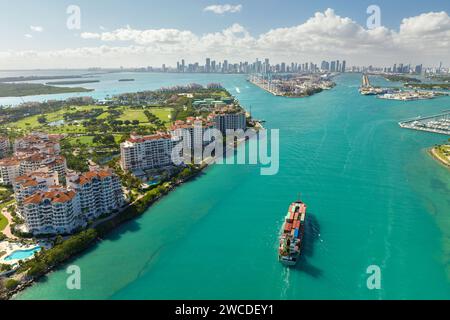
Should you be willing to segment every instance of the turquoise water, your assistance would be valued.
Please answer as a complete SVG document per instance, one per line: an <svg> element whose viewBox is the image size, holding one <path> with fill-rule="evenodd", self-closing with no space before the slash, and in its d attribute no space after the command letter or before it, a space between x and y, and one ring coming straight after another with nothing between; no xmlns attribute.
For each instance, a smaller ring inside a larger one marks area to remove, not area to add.
<svg viewBox="0 0 450 320"><path fill-rule="evenodd" d="M40 251L41 249L39 246L35 247L36 248L25 250L18 250L13 252L3 260L7 261L20 260L27 259L33 256L35 253Z"/></svg>
<svg viewBox="0 0 450 320"><path fill-rule="evenodd" d="M450 108L450 98L409 102L389 101L358 95L360 75L348 74L337 78L338 86L334 89L303 100L275 97L247 83L243 76L201 75L144 75L146 88L152 89L171 84L221 82L248 108L252 107L254 117L265 119L267 128L280 128L280 172L274 176L261 176L259 166L217 165L209 168L202 176L179 188L150 209L144 216L123 226L88 252L72 262L81 268L82 291L66 290L67 275L63 267L20 295L19 299L313 299L413 299L450 298L450 172L427 155L426 148L446 140L445 136L400 129L397 123L401 120L439 112ZM304 252L298 267L287 270L277 262L277 238L286 211L300 191L309 208ZM368 291L366 269L371 265L379 265L382 274L381 290ZM138 80L136 90L143 84Z"/></svg>

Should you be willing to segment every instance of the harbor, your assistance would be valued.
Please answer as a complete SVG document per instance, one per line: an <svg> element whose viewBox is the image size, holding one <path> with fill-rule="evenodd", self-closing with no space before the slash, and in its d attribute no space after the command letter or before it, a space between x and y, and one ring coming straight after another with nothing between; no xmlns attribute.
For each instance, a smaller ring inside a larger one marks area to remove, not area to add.
<svg viewBox="0 0 450 320"><path fill-rule="evenodd" d="M363 95L376 95L385 94L391 91L393 91L386 88L381 88L372 86L370 82L369 78L367 74L363 74L362 79L362 84L359 90L360 94Z"/></svg>
<svg viewBox="0 0 450 320"><path fill-rule="evenodd" d="M275 96L294 97L298 97L296 98L311 96L324 90L330 90L336 85L331 79L331 75L327 74L307 74L285 75L276 75L268 73L266 74L252 74L248 79L249 82L270 93Z"/></svg>
<svg viewBox="0 0 450 320"><path fill-rule="evenodd" d="M430 91L419 91L415 90L417 91L402 91L385 93L377 96L380 99L392 100L403 101L407 101L422 100L433 99L444 94L442 93Z"/></svg>
<svg viewBox="0 0 450 320"><path fill-rule="evenodd" d="M385 88L373 86L370 82L368 74L363 74L362 78L362 82L361 86L359 90L360 94L366 96L377 96L377 98L387 100L405 101L424 100L433 99L440 96L450 95L450 93L441 91L423 90L406 90L398 88L392 87L385 87Z"/></svg>
<svg viewBox="0 0 450 320"><path fill-rule="evenodd" d="M450 111L441 114L430 116L423 118L419 117L412 120L403 121L399 123L400 127L408 129L431 132L446 135L450 135Z"/></svg>

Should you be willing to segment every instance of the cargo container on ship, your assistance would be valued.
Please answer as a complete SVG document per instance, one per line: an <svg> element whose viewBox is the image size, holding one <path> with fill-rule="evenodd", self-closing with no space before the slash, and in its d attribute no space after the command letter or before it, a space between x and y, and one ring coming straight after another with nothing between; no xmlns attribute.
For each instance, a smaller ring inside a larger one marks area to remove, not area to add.
<svg viewBox="0 0 450 320"><path fill-rule="evenodd" d="M295 266L301 253L301 249L303 242L305 226L307 206L302 201L298 201L291 204L285 219L281 233L279 245L279 260L283 265L290 266Z"/></svg>

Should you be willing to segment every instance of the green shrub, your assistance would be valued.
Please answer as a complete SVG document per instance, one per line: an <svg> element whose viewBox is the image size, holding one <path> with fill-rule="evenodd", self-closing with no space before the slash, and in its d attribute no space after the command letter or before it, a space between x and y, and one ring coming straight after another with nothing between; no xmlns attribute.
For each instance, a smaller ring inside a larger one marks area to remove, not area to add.
<svg viewBox="0 0 450 320"><path fill-rule="evenodd" d="M27 272L27 276L31 277L33 278L41 275L45 273L47 268L46 264L42 262L36 262L32 264L30 268Z"/></svg>
<svg viewBox="0 0 450 320"><path fill-rule="evenodd" d="M7 280L6 280L5 284L5 288L8 290L12 290L16 288L19 284L19 281L18 281L14 279L9 279Z"/></svg>
<svg viewBox="0 0 450 320"><path fill-rule="evenodd" d="M36 258L23 263L20 267L18 271L23 272L27 271L27 275L33 278L39 277L47 272L47 270L61 263L88 248L93 241L97 238L97 232L93 229L89 229L79 233L62 242L49 250L44 250L39 253L37 253Z"/></svg>
<svg viewBox="0 0 450 320"><path fill-rule="evenodd" d="M12 269L11 265L5 264L0 264L0 272L6 272L11 270Z"/></svg>

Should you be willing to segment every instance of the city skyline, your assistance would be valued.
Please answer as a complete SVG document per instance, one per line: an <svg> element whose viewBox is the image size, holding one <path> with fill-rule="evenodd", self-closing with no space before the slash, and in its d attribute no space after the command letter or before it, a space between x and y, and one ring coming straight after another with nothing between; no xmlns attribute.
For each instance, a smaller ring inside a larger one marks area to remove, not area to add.
<svg viewBox="0 0 450 320"><path fill-rule="evenodd" d="M119 70L135 72L159 72L192 73L235 73L239 74L266 73L298 73L349 72L375 72L405 74L431 74L450 73L450 68L444 65L441 61L432 66L427 66L422 63L418 64L414 64L402 62L396 62L386 65L378 66L368 65L356 66L349 63L344 59L340 60L321 61L317 63L312 61L306 62L289 62L271 63L270 58L258 59L251 61L234 61L226 59L222 61L211 58L204 58L203 63L196 61L188 61L185 59L180 59L174 64L167 64L165 63L160 66L152 66L125 68L122 66L119 68L104 68L106 70ZM99 68L93 67L88 70L102 70L103 68Z"/></svg>
<svg viewBox="0 0 450 320"><path fill-rule="evenodd" d="M187 4L175 0L143 2L137 1L132 9L113 1L100 1L96 5L80 0L75 8L67 0L45 6L45 13L36 3L22 0L9 7L8 17L14 17L13 22L0 14L0 35L3 40L0 46L0 69L73 68L106 67L133 67L167 65L183 58L190 61L203 61L203 57L214 56L216 60L251 61L256 57L270 57L274 64L289 61L333 60L336 55L342 57L356 65L388 65L401 60L414 65L435 66L441 62L448 66L450 45L447 40L450 36L450 5L439 1L427 3L399 1L394 4L382 0L377 3L380 13L377 24L371 26L367 23L374 11L369 1L361 1L352 6L332 1L318 1L313 5L298 1L286 1L276 4L271 0L263 7L254 1L236 2L217 2L203 1ZM257 18L263 14L266 9L272 13L263 21ZM181 17L176 12L182 9L184 13Z"/></svg>
<svg viewBox="0 0 450 320"><path fill-rule="evenodd" d="M258 58L254 61L233 61L226 59L222 61L216 61L215 59L207 58L206 57L204 65L198 62L188 62L184 59L182 59L176 63L176 68L163 64L160 70L164 72L168 71L194 73L288 73L311 72L325 71L336 72L345 72L347 63L346 60L323 61L319 64L312 62L289 62L271 63L269 57L262 60Z"/></svg>

